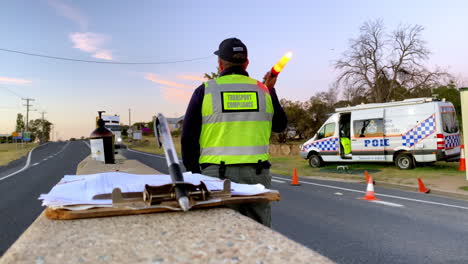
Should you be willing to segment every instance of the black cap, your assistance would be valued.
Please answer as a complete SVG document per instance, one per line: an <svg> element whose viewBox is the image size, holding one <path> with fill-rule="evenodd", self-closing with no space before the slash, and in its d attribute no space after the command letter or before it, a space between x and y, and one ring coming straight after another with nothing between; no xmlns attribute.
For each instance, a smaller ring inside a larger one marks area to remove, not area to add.
<svg viewBox="0 0 468 264"><path fill-rule="evenodd" d="M248 57L247 48L245 44L240 40L236 38L229 38L224 40L220 43L219 48L218 50L213 53L218 56L222 59L230 62L237 63L242 63L246 62Z"/></svg>

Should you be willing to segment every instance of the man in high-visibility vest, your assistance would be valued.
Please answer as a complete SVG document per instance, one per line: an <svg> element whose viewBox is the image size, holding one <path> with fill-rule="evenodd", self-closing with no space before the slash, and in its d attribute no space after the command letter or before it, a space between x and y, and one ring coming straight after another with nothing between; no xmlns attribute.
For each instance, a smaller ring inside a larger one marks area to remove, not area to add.
<svg viewBox="0 0 468 264"><path fill-rule="evenodd" d="M287 127L287 119L284 111L279 103L274 86L276 82L276 78L267 73L265 82L269 87L254 79L250 78L246 70L249 63L247 48L239 39L232 38L222 41L217 52L220 73L218 78L205 82L194 91L184 118L181 141L183 162L186 169L190 171L246 184L263 184L266 188L270 188L271 182L269 155L269 142L271 131L281 132ZM229 206L241 213L267 226L271 226L271 211L269 203L256 203Z"/></svg>

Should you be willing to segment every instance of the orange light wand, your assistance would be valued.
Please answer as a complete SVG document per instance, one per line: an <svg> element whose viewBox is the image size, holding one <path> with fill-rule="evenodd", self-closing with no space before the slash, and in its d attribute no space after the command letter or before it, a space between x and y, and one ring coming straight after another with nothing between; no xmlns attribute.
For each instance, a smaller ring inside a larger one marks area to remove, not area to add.
<svg viewBox="0 0 468 264"><path fill-rule="evenodd" d="M292 56L292 52L289 51L272 67L271 72L271 76L276 77L280 73L291 58Z"/></svg>

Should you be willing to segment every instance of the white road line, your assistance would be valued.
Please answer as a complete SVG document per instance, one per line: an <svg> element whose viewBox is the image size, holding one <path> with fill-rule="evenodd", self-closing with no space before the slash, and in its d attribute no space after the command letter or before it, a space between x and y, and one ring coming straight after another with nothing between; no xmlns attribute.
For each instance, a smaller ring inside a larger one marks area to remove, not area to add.
<svg viewBox="0 0 468 264"><path fill-rule="evenodd" d="M162 156L157 155L144 152L134 150L126 148L128 149L126 150L133 152L145 155L156 157L163 159L166 159L164 158L166 157Z"/></svg>
<svg viewBox="0 0 468 264"><path fill-rule="evenodd" d="M280 180L272 179L273 182L283 183L287 183L284 181Z"/></svg>
<svg viewBox="0 0 468 264"><path fill-rule="evenodd" d="M81 141L84 143L91 149L90 144L86 141Z"/></svg>
<svg viewBox="0 0 468 264"><path fill-rule="evenodd" d="M29 152L27 160L25 166L21 169L8 175L1 178L0 177L0 181L6 179L15 175L27 169L29 166L30 165L32 152L37 148L44 146L50 143L51 142L47 142L34 148Z"/></svg>
<svg viewBox="0 0 468 264"><path fill-rule="evenodd" d="M35 166L41 163L37 162L33 164L31 165L33 166Z"/></svg>
<svg viewBox="0 0 468 264"><path fill-rule="evenodd" d="M442 206L461 209L468 210L468 207L459 206L455 205L448 204L436 202L422 200L410 198L391 195L382 194L376 193L376 195L380 196L387 197L404 200L429 204L439 205ZM348 191L353 192L361 193L365 193L365 191L356 190L334 186L322 184L314 183L303 181L298 181L301 183L329 188ZM284 180L284 178L276 177L272 177L276 179Z"/></svg>
<svg viewBox="0 0 468 264"><path fill-rule="evenodd" d="M404 205L394 203L382 201L376 200L378 201L370 201L372 202L385 205L395 207L404 207Z"/></svg>
<svg viewBox="0 0 468 264"><path fill-rule="evenodd" d="M57 155L63 152L70 143L70 141L68 141L62 149L58 152L53 155Z"/></svg>
<svg viewBox="0 0 468 264"><path fill-rule="evenodd" d="M1 178L0 177L0 181L6 179L19 173L23 171L28 168L31 160L31 155L33 151L34 150L38 147L36 147L34 148L29 152L27 160L25 166L21 169L8 175ZM41 146L37 146L39 147Z"/></svg>

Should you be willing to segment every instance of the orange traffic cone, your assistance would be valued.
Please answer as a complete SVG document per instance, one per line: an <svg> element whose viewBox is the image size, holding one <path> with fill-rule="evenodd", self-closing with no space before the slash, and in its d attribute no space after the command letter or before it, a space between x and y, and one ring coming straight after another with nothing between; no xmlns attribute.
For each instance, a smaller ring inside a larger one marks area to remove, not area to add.
<svg viewBox="0 0 468 264"><path fill-rule="evenodd" d="M367 170L365 171L366 181L367 182L369 182L369 177L370 177ZM372 181L373 185L377 185L376 184L374 180Z"/></svg>
<svg viewBox="0 0 468 264"><path fill-rule="evenodd" d="M426 188L424 184L421 179L422 178L418 178L419 190L419 192L425 193L429 193L430 191L430 189Z"/></svg>
<svg viewBox="0 0 468 264"><path fill-rule="evenodd" d="M291 185L295 186L299 186L300 184L298 179L297 170L295 167L293 170L293 173L292 178Z"/></svg>
<svg viewBox="0 0 468 264"><path fill-rule="evenodd" d="M367 200L371 201L375 200L379 200L380 199L376 199L375 196L374 190L372 177L370 176L369 176L367 188L365 197L361 198L363 200Z"/></svg>
<svg viewBox="0 0 468 264"><path fill-rule="evenodd" d="M459 168L458 170L461 171L466 171L466 164L464 152L464 145L461 145L461 148Z"/></svg>

